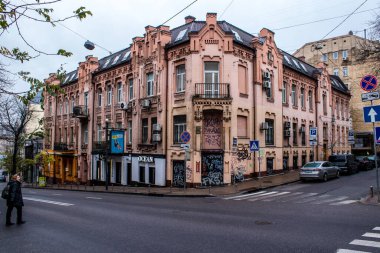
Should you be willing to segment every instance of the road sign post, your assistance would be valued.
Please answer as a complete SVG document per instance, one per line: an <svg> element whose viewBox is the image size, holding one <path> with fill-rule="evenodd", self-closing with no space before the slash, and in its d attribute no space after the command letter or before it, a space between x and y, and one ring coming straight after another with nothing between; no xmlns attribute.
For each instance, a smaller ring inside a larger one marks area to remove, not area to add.
<svg viewBox="0 0 380 253"><path fill-rule="evenodd" d="M185 164L184 176L184 180L183 178L184 184L184 191L186 190L187 172L187 168L186 164L187 160L190 160L190 155L189 151L190 145L188 144L181 144L181 146L185 151L184 166ZM191 137L190 133L187 131L183 131L180 136L182 142L187 143L190 141Z"/></svg>

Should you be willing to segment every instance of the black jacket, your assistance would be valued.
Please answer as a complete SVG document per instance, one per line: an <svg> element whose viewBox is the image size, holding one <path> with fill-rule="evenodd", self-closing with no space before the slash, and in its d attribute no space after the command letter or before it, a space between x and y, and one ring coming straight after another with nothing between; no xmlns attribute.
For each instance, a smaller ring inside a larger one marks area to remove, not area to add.
<svg viewBox="0 0 380 253"><path fill-rule="evenodd" d="M10 188L9 191L9 196L7 200L7 205L22 206L24 205L23 200L21 189L21 183L18 181L12 181L8 183L8 184Z"/></svg>

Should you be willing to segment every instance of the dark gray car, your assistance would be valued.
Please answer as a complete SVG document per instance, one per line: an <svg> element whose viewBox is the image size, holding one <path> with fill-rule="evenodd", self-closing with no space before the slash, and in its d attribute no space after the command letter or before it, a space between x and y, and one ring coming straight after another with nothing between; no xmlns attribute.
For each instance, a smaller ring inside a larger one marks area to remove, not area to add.
<svg viewBox="0 0 380 253"><path fill-rule="evenodd" d="M330 162L326 161L317 161L313 162L310 162L305 164L300 170L300 179L303 181L315 179L317 180L321 180L326 182L329 178L339 178L340 174L340 170L339 167L335 166Z"/></svg>
<svg viewBox="0 0 380 253"><path fill-rule="evenodd" d="M341 172L342 173L349 174L357 173L359 170L359 164L356 160L353 154L341 154L339 155L332 155L329 157L329 161L340 168Z"/></svg>

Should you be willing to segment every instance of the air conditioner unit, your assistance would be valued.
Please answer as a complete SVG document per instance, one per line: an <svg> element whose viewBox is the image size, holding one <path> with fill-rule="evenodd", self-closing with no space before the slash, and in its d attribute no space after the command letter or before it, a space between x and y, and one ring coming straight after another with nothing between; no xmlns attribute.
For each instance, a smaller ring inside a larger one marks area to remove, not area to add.
<svg viewBox="0 0 380 253"><path fill-rule="evenodd" d="M128 107L128 103L126 102L122 102L119 104L120 108L121 109L126 110L130 109Z"/></svg>
<svg viewBox="0 0 380 253"><path fill-rule="evenodd" d="M300 131L299 129L300 133L304 133L305 131L305 127L303 126L301 126Z"/></svg>
<svg viewBox="0 0 380 253"><path fill-rule="evenodd" d="M268 78L269 80L270 76L270 72L268 71L264 71L264 78Z"/></svg>
<svg viewBox="0 0 380 253"><path fill-rule="evenodd" d="M263 88L271 88L271 82L269 81L264 81L263 84Z"/></svg>
<svg viewBox="0 0 380 253"><path fill-rule="evenodd" d="M342 59L343 61L347 61L348 59L348 57L343 57Z"/></svg>
<svg viewBox="0 0 380 253"><path fill-rule="evenodd" d="M152 126L153 129L151 130L156 131L158 132L161 131L161 125L159 124L153 124L153 128Z"/></svg>
<svg viewBox="0 0 380 253"><path fill-rule="evenodd" d="M75 106L73 109L73 112L74 116L79 116L84 114L83 112L83 108L79 106Z"/></svg>
<svg viewBox="0 0 380 253"><path fill-rule="evenodd" d="M160 142L161 140L161 134L153 134L152 137L152 141L155 142Z"/></svg>
<svg viewBox="0 0 380 253"><path fill-rule="evenodd" d="M151 103L149 99L146 99L142 101L142 107L145 108L150 108Z"/></svg>
<svg viewBox="0 0 380 253"><path fill-rule="evenodd" d="M263 130L268 130L269 128L268 122L262 122L261 127L260 129Z"/></svg>
<svg viewBox="0 0 380 253"><path fill-rule="evenodd" d="M285 138L286 137L290 137L291 135L291 131L289 130L285 130L284 133Z"/></svg>
<svg viewBox="0 0 380 253"><path fill-rule="evenodd" d="M288 128L287 129L291 127L291 122L287 121L286 123L285 121L284 128Z"/></svg>

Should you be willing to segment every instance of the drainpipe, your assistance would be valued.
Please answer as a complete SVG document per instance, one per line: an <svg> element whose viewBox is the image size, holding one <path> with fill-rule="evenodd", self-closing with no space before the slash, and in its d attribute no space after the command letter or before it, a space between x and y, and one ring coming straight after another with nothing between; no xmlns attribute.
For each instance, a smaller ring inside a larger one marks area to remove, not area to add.
<svg viewBox="0 0 380 253"><path fill-rule="evenodd" d="M94 117L95 111L95 86L94 77L93 79L94 74L95 73L91 72L91 84L92 94L92 111L91 130L91 140L92 144L91 146L93 150L94 144L94 136L93 131L94 123L95 115ZM94 165L93 162L92 152L90 149L90 164L91 168L87 168L87 181L89 181L89 174L90 175ZM90 178L91 181L93 179L91 178ZM88 129L88 124L87 127ZM89 134L88 135L89 137Z"/></svg>
<svg viewBox="0 0 380 253"><path fill-rule="evenodd" d="M257 51L253 50L254 57L253 64L253 104L253 130L254 138L252 139L256 140L256 123L257 107L257 103L256 94L257 96L256 87L256 80L257 76L255 76L257 63L257 57L256 52ZM254 156L253 167L254 168L253 173L255 176L256 168L256 152L254 152Z"/></svg>
<svg viewBox="0 0 380 253"><path fill-rule="evenodd" d="M317 83L314 96L314 100L315 114L315 125L317 128L317 142L315 148L314 159L312 160L317 161L318 161L319 153L318 148L319 144L318 139L320 137L318 133L318 111L317 100L319 92L319 83L318 85L319 80L317 78Z"/></svg>
<svg viewBox="0 0 380 253"><path fill-rule="evenodd" d="M166 164L165 169L165 184L166 186L167 174L167 168L171 167L170 166L168 163L167 155L168 139L168 96L169 96L168 83L169 72L168 69L168 62L167 53L165 49L164 48L165 52L164 57L166 71L165 72L166 82L165 87L166 85L166 92L165 97L166 95L165 108L166 106L165 111L165 135L162 139L166 141L164 141L163 150L164 148L163 152L165 155Z"/></svg>

